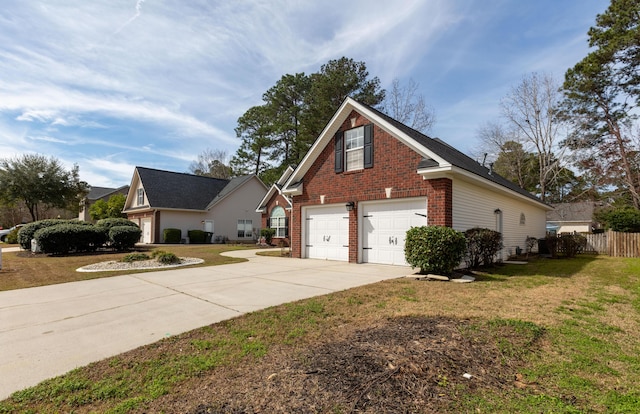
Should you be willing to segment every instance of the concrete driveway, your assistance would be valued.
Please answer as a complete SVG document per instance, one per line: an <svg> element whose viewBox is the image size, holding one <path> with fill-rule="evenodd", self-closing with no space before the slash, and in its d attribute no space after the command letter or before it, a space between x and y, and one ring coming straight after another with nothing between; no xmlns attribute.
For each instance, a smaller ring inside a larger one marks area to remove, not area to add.
<svg viewBox="0 0 640 414"><path fill-rule="evenodd" d="M399 277L414 273L410 267L350 263L304 259L290 259L256 256L254 250L227 252L227 256L249 258L247 262L218 266L169 270L17 290L0 292L0 400L7 398L10 394L76 368L170 336L271 306Z"/></svg>

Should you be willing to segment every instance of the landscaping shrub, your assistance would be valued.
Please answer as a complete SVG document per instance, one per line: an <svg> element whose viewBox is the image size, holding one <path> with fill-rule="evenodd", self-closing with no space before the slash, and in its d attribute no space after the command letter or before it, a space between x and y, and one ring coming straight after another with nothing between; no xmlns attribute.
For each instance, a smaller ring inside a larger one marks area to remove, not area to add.
<svg viewBox="0 0 640 414"><path fill-rule="evenodd" d="M14 244L18 243L18 233L20 230L20 228L16 228L6 235L5 239L5 243L10 244Z"/></svg>
<svg viewBox="0 0 640 414"><path fill-rule="evenodd" d="M69 223L69 220L59 219L47 219L30 223L20 228L20 230L18 233L18 242L23 250L31 250L31 241L34 237L34 234L39 230L43 228L53 226L64 223Z"/></svg>
<svg viewBox="0 0 640 414"><path fill-rule="evenodd" d="M177 264L181 262L180 258L175 255L174 253L166 252L160 252L160 253L156 255L156 259L159 263L166 264Z"/></svg>
<svg viewBox="0 0 640 414"><path fill-rule="evenodd" d="M560 250L564 255L565 257L570 258L574 257L578 254L583 252L586 245L586 237L580 234L574 233L576 234L564 234L560 236Z"/></svg>
<svg viewBox="0 0 640 414"><path fill-rule="evenodd" d="M263 228L265 229L261 229L260 234L261 237L265 237L265 240L266 244L271 244L272 239L275 234L275 229L269 228Z"/></svg>
<svg viewBox="0 0 640 414"><path fill-rule="evenodd" d="M447 275L451 273L455 267L459 265L464 255L466 248L466 240L463 234L449 227L433 226L423 226L421 227L414 227L407 231L405 243L405 256L408 263L414 268L419 267L422 274L431 273L443 274Z"/></svg>
<svg viewBox="0 0 640 414"><path fill-rule="evenodd" d="M173 244L180 243L181 239L181 231L180 229L172 228L167 228L163 230L163 239L164 243L169 243Z"/></svg>
<svg viewBox="0 0 640 414"><path fill-rule="evenodd" d="M563 234L559 236L555 235L548 235L546 238L547 247L553 259L562 255L565 257L570 258L574 257L579 253L583 252L587 242L586 237L580 234Z"/></svg>
<svg viewBox="0 0 640 414"><path fill-rule="evenodd" d="M70 252L79 252L94 251L105 243L107 239L102 229L92 225L81 224L81 222L69 222L42 228L36 231L33 237L37 240L38 245L42 252L52 254L66 254Z"/></svg>
<svg viewBox="0 0 640 414"><path fill-rule="evenodd" d="M467 246L466 265L471 268L477 268L482 264L486 266L492 265L497 253L503 248L501 233L487 228L473 228L465 231L465 235Z"/></svg>
<svg viewBox="0 0 640 414"><path fill-rule="evenodd" d="M108 218L102 219L97 221L95 225L100 227L104 227L108 229L117 226L128 226L138 228L140 227L137 224L125 218Z"/></svg>
<svg viewBox="0 0 640 414"><path fill-rule="evenodd" d="M125 255L121 260L121 262L132 263L130 262L149 260L150 256L145 253L132 253Z"/></svg>
<svg viewBox="0 0 640 414"><path fill-rule="evenodd" d="M131 226L127 225L125 226L115 226L110 228L108 234L110 245L118 251L126 250L134 247L135 245L140 239L142 231L138 226Z"/></svg>
<svg viewBox="0 0 640 414"><path fill-rule="evenodd" d="M200 244L205 243L205 238L206 234L204 231L200 230L190 230L188 231L189 243Z"/></svg>

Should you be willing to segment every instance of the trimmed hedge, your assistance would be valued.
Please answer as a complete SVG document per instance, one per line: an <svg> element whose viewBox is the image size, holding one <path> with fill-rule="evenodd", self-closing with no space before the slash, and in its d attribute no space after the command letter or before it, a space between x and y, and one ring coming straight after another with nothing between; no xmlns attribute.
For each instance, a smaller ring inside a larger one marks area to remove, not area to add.
<svg viewBox="0 0 640 414"><path fill-rule="evenodd" d="M181 239L181 231L180 229L172 228L167 228L163 230L163 239L164 243L171 243L173 244L180 243Z"/></svg>
<svg viewBox="0 0 640 414"><path fill-rule="evenodd" d="M188 231L189 243L197 244L201 244L205 243L206 234L204 231L200 230L190 230Z"/></svg>
<svg viewBox="0 0 640 414"><path fill-rule="evenodd" d="M99 247L105 244L107 237L102 229L91 225L85 225L75 222L73 223L65 223L42 228L35 232L34 237L37 241L39 247L43 253L56 254L66 254L72 252L77 252L94 251Z"/></svg>
<svg viewBox="0 0 640 414"><path fill-rule="evenodd" d="M126 225L124 226L115 226L110 228L108 232L108 237L112 247L119 251L126 250L133 248L140 239L142 232L138 226L132 226Z"/></svg>
<svg viewBox="0 0 640 414"><path fill-rule="evenodd" d="M46 219L27 224L21 228L18 234L18 242L23 250L31 250L31 240L34 238L34 234L40 229L61 224L70 222L69 220L59 219Z"/></svg>
<svg viewBox="0 0 640 414"><path fill-rule="evenodd" d="M412 228L406 232L405 249L405 256L408 263L414 268L419 267L422 274L432 273L448 275L459 265L463 258L466 248L466 240L463 234L449 227L435 226L422 226Z"/></svg>

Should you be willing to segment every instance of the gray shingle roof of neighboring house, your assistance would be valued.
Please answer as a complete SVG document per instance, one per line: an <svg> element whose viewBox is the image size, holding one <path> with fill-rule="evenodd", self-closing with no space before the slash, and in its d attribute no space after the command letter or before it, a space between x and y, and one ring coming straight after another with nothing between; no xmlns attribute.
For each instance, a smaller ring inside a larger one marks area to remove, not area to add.
<svg viewBox="0 0 640 414"><path fill-rule="evenodd" d="M130 187L127 185L116 188L112 188L93 186L90 187L90 190L86 197L87 200L97 200L114 193L118 192L123 189Z"/></svg>
<svg viewBox="0 0 640 414"><path fill-rule="evenodd" d="M154 169L142 167L136 167L150 206L154 208L203 210L234 180L229 180Z"/></svg>
<svg viewBox="0 0 640 414"><path fill-rule="evenodd" d="M488 168L482 165L473 159L454 148L438 138L431 138L392 118L376 109L366 105L361 104L375 113L435 154L449 162L453 165L507 188L536 201L540 202L539 198ZM416 168L432 168L440 166L435 160L429 159L423 159Z"/></svg>
<svg viewBox="0 0 640 414"><path fill-rule="evenodd" d="M594 202L586 201L587 202L566 203L554 204L554 210L547 212L547 221L554 222L588 222L593 221L593 216L595 208Z"/></svg>

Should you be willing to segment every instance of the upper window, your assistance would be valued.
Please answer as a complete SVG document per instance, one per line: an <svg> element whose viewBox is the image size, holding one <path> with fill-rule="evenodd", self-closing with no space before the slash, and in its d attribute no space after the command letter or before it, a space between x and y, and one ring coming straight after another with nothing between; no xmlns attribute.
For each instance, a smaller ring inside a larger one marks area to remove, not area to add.
<svg viewBox="0 0 640 414"><path fill-rule="evenodd" d="M143 188L139 188L137 191L137 205L144 205L144 190Z"/></svg>
<svg viewBox="0 0 640 414"><path fill-rule="evenodd" d="M349 171L363 169L364 165L364 126L345 131L345 146L346 170Z"/></svg>
<svg viewBox="0 0 640 414"><path fill-rule="evenodd" d="M368 124L363 126L344 131L337 131L334 137L334 146L335 150L334 159L335 163L334 170L337 174L346 171L354 171L364 169L373 168L373 124Z"/></svg>
<svg viewBox="0 0 640 414"><path fill-rule="evenodd" d="M273 208L271 213L269 227L275 230L274 237L287 237L286 230L286 216L284 208L280 206L275 206L277 207Z"/></svg>

